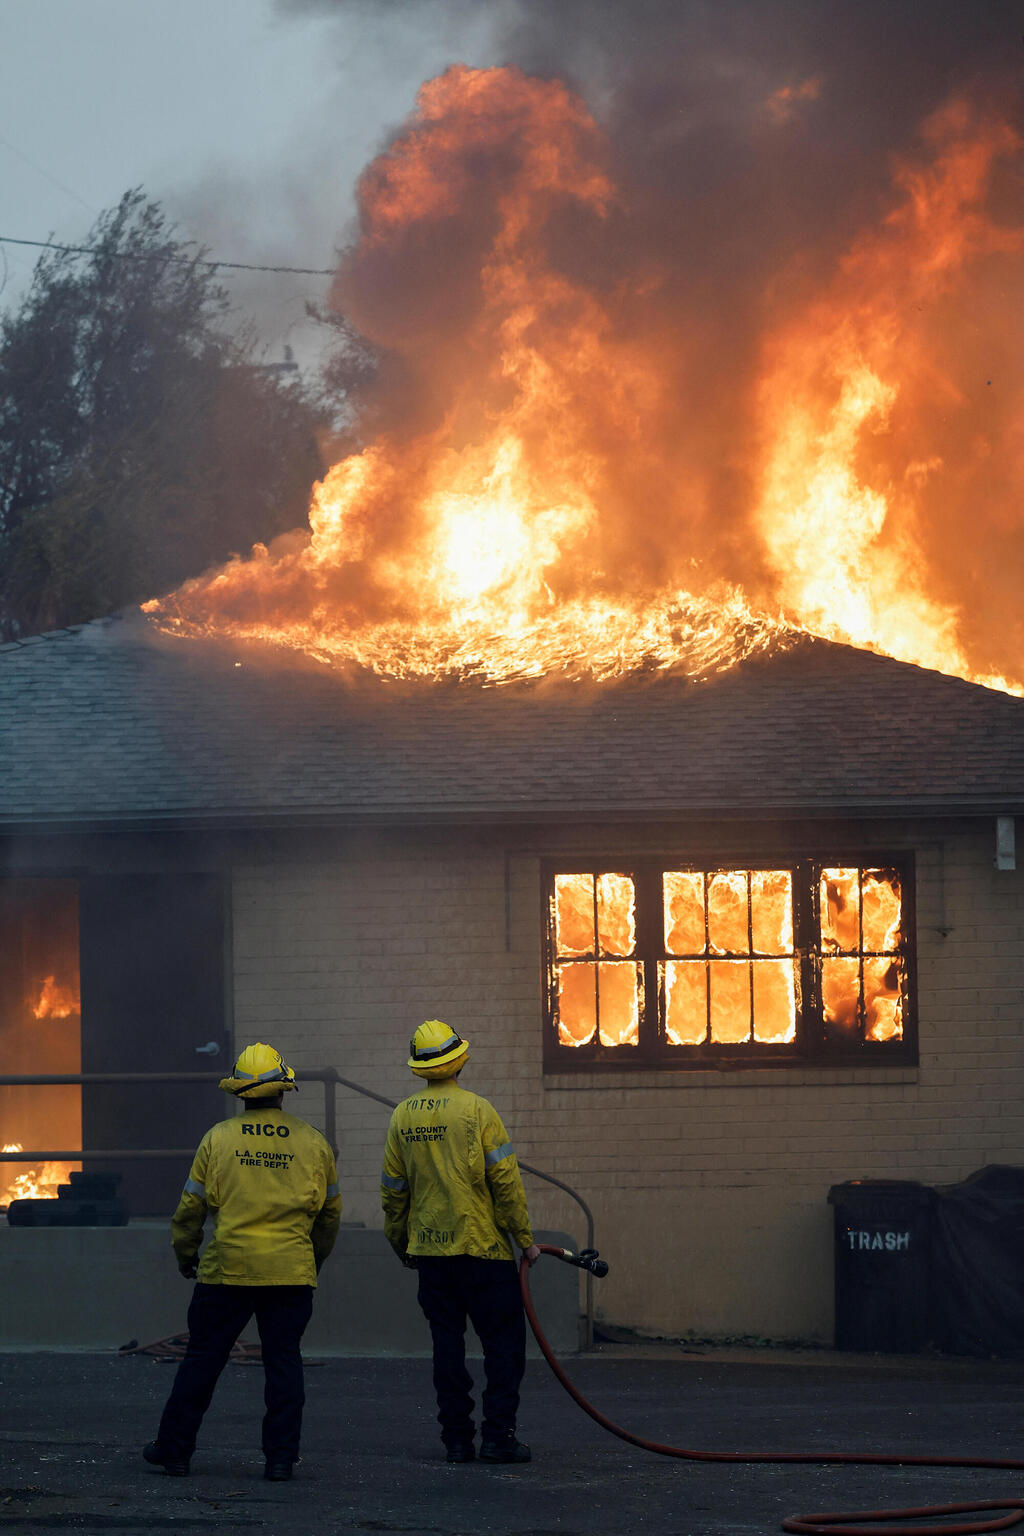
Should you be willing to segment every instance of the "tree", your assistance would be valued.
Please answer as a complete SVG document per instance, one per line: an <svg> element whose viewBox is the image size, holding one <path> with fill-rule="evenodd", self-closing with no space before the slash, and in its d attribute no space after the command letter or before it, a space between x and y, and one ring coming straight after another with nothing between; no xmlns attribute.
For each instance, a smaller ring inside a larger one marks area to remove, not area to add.
<svg viewBox="0 0 1024 1536"><path fill-rule="evenodd" d="M157 204L135 188L97 221L88 240L89 254L46 253L37 264L29 292L16 311L0 319L0 634L8 637L89 619L165 592L235 552L306 523L310 486L324 469L316 443L323 416L300 385L258 365L250 338L229 329L228 298L201 253L174 238Z"/></svg>

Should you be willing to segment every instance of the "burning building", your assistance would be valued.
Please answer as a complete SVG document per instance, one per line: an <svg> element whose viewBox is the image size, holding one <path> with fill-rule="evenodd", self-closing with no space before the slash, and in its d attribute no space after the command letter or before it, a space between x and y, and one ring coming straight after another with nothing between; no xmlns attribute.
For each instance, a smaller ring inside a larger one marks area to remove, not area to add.
<svg viewBox="0 0 1024 1536"><path fill-rule="evenodd" d="M474 1041L474 1082L501 1102L523 1157L576 1186L594 1209L600 1245L617 1263L599 1298L607 1321L655 1332L828 1338L831 1328L829 1185L854 1176L953 1182L987 1161L1020 1162L1022 889L1012 852L1013 818L1024 810L1024 700L877 655L799 636L698 681L669 669L597 684L549 677L493 686L343 673L263 645L167 638L136 616L43 636L0 651L2 868L5 1055L32 1070L73 1069L72 1033L85 1071L220 1070L236 1041L270 1037L297 1068L326 1064L392 1098L406 1092L405 1041L420 1017L442 1015ZM36 1089L0 1135L31 1148L187 1147L223 1108L215 1090L85 1085L67 1100ZM382 1111L370 1101L345 1098L340 1147L348 1217L376 1226ZM169 1210L181 1181L182 1159L125 1166L136 1211ZM46 1036L25 999L24 954L34 955L33 986L81 1007ZM572 1225L560 1194L530 1190L540 1225Z"/></svg>
<svg viewBox="0 0 1024 1536"><path fill-rule="evenodd" d="M376 364L336 462L313 492L308 527L145 604L143 611L0 650L0 1019L11 1060L83 1073L221 1071L237 1041L270 1037L298 1070L324 1064L395 1098L407 1087L404 1043L421 1018L442 1016L474 1041L473 1080L497 1096L522 1153L584 1194L614 1269L600 1296L608 1322L655 1332L828 1338L831 1328L829 1185L856 1176L952 1182L988 1161L1020 1162L1022 895L1013 835L1024 801L1019 585L1021 258L1017 84L971 77L900 112L901 142L859 146L857 196L846 198L813 116L861 98L823 71L772 76L758 66L707 72L742 99L701 125L625 71L637 119L609 132L565 80L509 68L453 68L424 86L412 115L360 179L359 224L329 295L349 343L362 337ZM188 1148L222 1107L214 1090L87 1083L59 1100L47 1089L7 1100L0 1142L53 1151ZM377 1225L380 1106L346 1101L340 1158L349 1217ZM135 1211L169 1210L180 1186L184 1153L123 1168ZM567 1224L562 1195L532 1192L539 1224ZM57 1030L34 1015L44 993L76 1000ZM626 11L588 6L615 29Z"/></svg>

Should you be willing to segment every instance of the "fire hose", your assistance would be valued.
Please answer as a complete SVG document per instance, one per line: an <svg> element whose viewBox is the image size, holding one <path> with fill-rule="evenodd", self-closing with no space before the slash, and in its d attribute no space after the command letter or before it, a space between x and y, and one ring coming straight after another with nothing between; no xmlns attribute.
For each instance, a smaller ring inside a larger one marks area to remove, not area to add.
<svg viewBox="0 0 1024 1536"><path fill-rule="evenodd" d="M717 1452L681 1448L652 1441L625 1430L595 1408L565 1374L541 1328L530 1293L528 1262L520 1264L520 1283L525 1311L537 1343L555 1376L577 1405L603 1428L624 1441L655 1454L692 1461L730 1463L796 1463L980 1468L1024 1471L1024 1461L988 1458L914 1456L901 1454L824 1452ZM976 1533L1004 1530L1024 1520L1024 1498L970 1502L914 1508L791 1516L782 1521L782 1530L807 1536L922 1536L972 1536ZM594 1249L583 1249L579 1253L542 1243L539 1251L603 1279L609 1266ZM937 1517L1004 1511L1001 1517L951 1524L932 1524ZM879 1522L923 1520L929 1523L892 1525Z"/></svg>

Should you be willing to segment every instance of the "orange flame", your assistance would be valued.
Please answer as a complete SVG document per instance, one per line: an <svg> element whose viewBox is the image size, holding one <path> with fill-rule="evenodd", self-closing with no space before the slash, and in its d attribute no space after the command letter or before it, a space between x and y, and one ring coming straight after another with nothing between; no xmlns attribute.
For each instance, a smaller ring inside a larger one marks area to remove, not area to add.
<svg viewBox="0 0 1024 1536"><path fill-rule="evenodd" d="M0 1208L5 1208L14 1200L30 1198L58 1198L58 1186L67 1183L71 1170L80 1168L80 1164L47 1161L16 1176L0 1194ZM23 1150L21 1143L8 1143L2 1148L6 1154Z"/></svg>
<svg viewBox="0 0 1024 1536"><path fill-rule="evenodd" d="M687 328L658 307L667 276L636 257L611 280L587 276L587 260L628 216L629 188L615 188L605 166L609 149L583 104L559 81L457 66L423 87L411 120L360 181L361 238L344 259L331 298L385 356L382 377L395 385L374 442L334 466L313 493L308 539L288 539L143 606L169 633L261 639L392 675L471 674L498 681L556 670L602 678L642 666L675 667L703 676L802 629L1014 690L1015 640L981 612L984 581L946 547L942 530L971 527L977 497L994 488L1013 522L1024 455L1015 357L1021 329L1007 305L977 304L977 282L1020 295L1022 230L1001 225L988 208L999 166L1020 156L1021 142L1009 129L955 102L924 126L921 153L894 167L892 206L853 244L825 289L793 312L776 312L762 340L760 373L717 438L706 431L700 404L707 392ZM1006 366L1004 395L979 401L963 359L980 364L979 324ZM776 92L765 112L774 130L823 89L818 77ZM722 527L722 456L747 498L739 526Z"/></svg>
<svg viewBox="0 0 1024 1536"><path fill-rule="evenodd" d="M922 525L947 499L971 495L970 456L988 459L996 449L1013 472L1020 473L1019 427L989 411L981 421L976 404L966 398L951 351L964 324L962 284L969 268L982 264L994 275L1024 248L1024 232L1003 228L985 215L984 204L998 160L1021 152L1021 140L1002 124L976 119L963 103L956 103L925 125L924 139L933 157L927 166L898 165L895 178L902 195L878 232L870 231L850 250L831 289L771 338L759 393L765 457L757 519L784 606L815 632L938 669L971 677L972 670L961 635L963 615L922 561ZM978 676L993 687L1012 687L1003 676ZM958 430L977 434L970 446L957 443Z"/></svg>
<svg viewBox="0 0 1024 1536"><path fill-rule="evenodd" d="M80 1000L77 984L58 984L53 974L45 977L41 983L37 1001L31 1005L32 1016L38 1020L46 1018L65 1019L80 1013Z"/></svg>

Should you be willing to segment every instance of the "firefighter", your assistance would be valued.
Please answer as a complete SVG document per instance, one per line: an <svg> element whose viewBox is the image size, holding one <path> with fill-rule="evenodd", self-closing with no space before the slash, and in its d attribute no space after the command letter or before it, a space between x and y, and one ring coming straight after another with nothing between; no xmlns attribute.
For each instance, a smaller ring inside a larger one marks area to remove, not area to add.
<svg viewBox="0 0 1024 1536"><path fill-rule="evenodd" d="M311 1315L317 1273L334 1245L342 1208L333 1153L323 1136L303 1120L283 1111L283 1093L296 1089L295 1074L272 1046L257 1042L245 1048L220 1088L242 1100L245 1111L211 1127L200 1143L171 1226L172 1243L182 1276L197 1279L188 1313L188 1344L161 1419L156 1440L143 1449L144 1460L176 1476L186 1476L200 1425L221 1372L240 1333L255 1312L264 1365L266 1410L261 1431L267 1480L288 1481L298 1457L304 1386L300 1340ZM207 1211L214 1213L213 1233L196 1265Z"/></svg>
<svg viewBox="0 0 1024 1536"><path fill-rule="evenodd" d="M529 1462L532 1451L516 1438L516 1418L525 1363L525 1318L509 1234L532 1265L541 1252L534 1242L516 1156L499 1115L487 1100L462 1088L457 1079L468 1059L468 1043L444 1022L429 1019L417 1028L410 1045L408 1065L424 1086L396 1108L389 1127L381 1183L386 1237L403 1263L418 1270L418 1300L430 1326L433 1344L433 1377L447 1462L469 1462L475 1457L472 1382L465 1363L465 1330L468 1317L481 1342L484 1358L480 1460L491 1462Z"/></svg>

